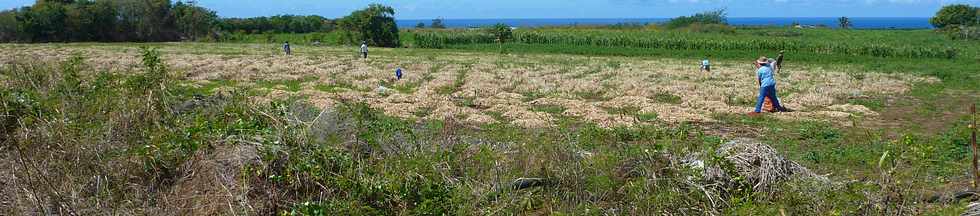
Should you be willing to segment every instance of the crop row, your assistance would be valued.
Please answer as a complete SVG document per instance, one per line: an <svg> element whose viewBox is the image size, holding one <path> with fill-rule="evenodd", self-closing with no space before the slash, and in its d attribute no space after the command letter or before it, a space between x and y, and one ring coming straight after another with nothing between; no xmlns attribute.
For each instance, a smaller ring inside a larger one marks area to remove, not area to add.
<svg viewBox="0 0 980 216"><path fill-rule="evenodd" d="M509 42L531 44L590 46L607 47L622 47L675 50L700 50L723 51L746 50L785 50L789 51L860 56L926 58L955 58L957 50L946 47L928 47L877 43L828 41L808 41L778 38L707 38L689 37L682 35L661 34L635 35L609 33L601 34L583 34L572 32L517 31ZM444 48L455 45L483 44L496 43L496 38L488 33L475 31L469 32L456 31L454 32L421 32L416 35L416 46L422 48Z"/></svg>

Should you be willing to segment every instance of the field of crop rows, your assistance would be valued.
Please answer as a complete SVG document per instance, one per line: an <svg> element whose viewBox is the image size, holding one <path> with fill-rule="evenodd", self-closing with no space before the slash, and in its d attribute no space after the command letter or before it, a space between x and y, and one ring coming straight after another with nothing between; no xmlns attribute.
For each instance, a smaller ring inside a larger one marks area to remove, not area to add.
<svg viewBox="0 0 980 216"><path fill-rule="evenodd" d="M534 31L515 31L510 42L525 44L540 44L558 46L579 46L612 47L677 50L743 51L750 50L784 50L796 52L861 56L919 58L955 58L960 51L947 45L913 45L897 43L893 41L867 40L805 40L801 38L745 36L721 36L707 37L697 34L669 33L586 31L561 31L549 30ZM416 46L423 48L446 48L454 45L491 44L498 42L495 36L489 33L480 31L428 31L416 33Z"/></svg>
<svg viewBox="0 0 980 216"><path fill-rule="evenodd" d="M268 45L168 44L161 49L170 68L196 84L218 92L240 88L249 89L260 101L299 96L320 107L329 107L341 101L364 101L392 116L423 119L452 119L471 124L502 122L529 127L547 127L564 117L581 118L607 127L639 124L713 121L718 115L747 113L752 110L758 89L749 56L745 62L715 62L713 73L700 73L697 68L698 60L654 59L615 57L591 57L564 55L510 55L458 52L435 55L414 54L382 49L367 60L355 58L351 51L341 48L309 47L307 52L292 56L279 55ZM844 120L851 116L876 116L875 112L863 106L845 103L848 98L903 95L915 84L923 82L939 82L938 79L904 74L862 73L843 72L846 67L811 67L790 64L778 77L780 96L785 105L798 112L771 114L780 119L807 119ZM98 69L120 72L139 70L138 49L133 47L94 45L63 47L52 45L0 45L0 68L14 61L33 62L63 61L72 55L84 56L88 65ZM405 71L405 78L394 80L394 70L400 67Z"/></svg>

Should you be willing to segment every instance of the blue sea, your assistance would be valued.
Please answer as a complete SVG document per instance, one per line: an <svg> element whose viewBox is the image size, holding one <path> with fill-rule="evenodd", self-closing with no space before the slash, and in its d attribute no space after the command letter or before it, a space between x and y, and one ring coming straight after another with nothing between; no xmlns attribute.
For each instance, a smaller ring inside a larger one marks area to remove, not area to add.
<svg viewBox="0 0 980 216"><path fill-rule="evenodd" d="M573 25L607 25L623 23L638 23L642 24L655 23L661 23L670 19L668 18L599 18L597 19L446 19L442 22L449 28L483 27L501 23L516 27L568 26ZM919 17L878 18L874 17L855 17L850 18L854 28L861 29L931 29L932 27L929 23L929 18ZM788 26L796 22L801 24L814 26L823 25L834 28L838 26L838 18L834 17L768 18L736 17L738 18L728 18L729 25L744 26ZM431 24L431 20L396 20L399 28L413 28L420 22L425 23L427 27Z"/></svg>

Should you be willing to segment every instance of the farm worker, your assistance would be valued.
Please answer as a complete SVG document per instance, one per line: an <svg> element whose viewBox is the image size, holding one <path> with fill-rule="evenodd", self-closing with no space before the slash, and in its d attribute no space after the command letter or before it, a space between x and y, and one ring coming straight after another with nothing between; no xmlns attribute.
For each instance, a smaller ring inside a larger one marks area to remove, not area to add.
<svg viewBox="0 0 980 216"><path fill-rule="evenodd" d="M774 62L765 57L760 57L755 63L760 66L757 71L757 81L760 87L759 95L757 101L754 111L749 115L757 115L761 113L763 104L766 98L771 98L774 108L779 111L784 112L789 111L780 105L776 91L776 82L774 76L775 67Z"/></svg>
<svg viewBox="0 0 980 216"><path fill-rule="evenodd" d="M403 74L402 75L402 70L401 68L397 68L395 72L396 79L399 80L401 79Z"/></svg>
<svg viewBox="0 0 980 216"><path fill-rule="evenodd" d="M706 57L702 60L701 64L701 68L700 66L702 72L706 71L710 73L711 72L710 63L707 57Z"/></svg>
<svg viewBox="0 0 980 216"><path fill-rule="evenodd" d="M773 66L775 72L778 73L782 67L782 64L784 56L784 51L780 51L776 60L768 59L765 61L769 63L775 63L771 65ZM760 64L757 62L756 61L755 66L757 69L760 68Z"/></svg>
<svg viewBox="0 0 980 216"><path fill-rule="evenodd" d="M291 50L290 45L288 41L286 41L283 46L283 49L286 55L291 55Z"/></svg>
<svg viewBox="0 0 980 216"><path fill-rule="evenodd" d="M368 47L366 41L362 41L362 43L360 47L360 51L365 59L367 58L368 54Z"/></svg>
<svg viewBox="0 0 980 216"><path fill-rule="evenodd" d="M784 54L784 51L780 51L778 56L776 60L774 61L770 59L767 58L766 62L770 63L770 65L774 68L774 72L778 74L781 71ZM772 98L768 97L767 96L764 102L763 109L766 111L772 112L779 111L773 107ZM759 69L761 65L757 62L753 62L756 68Z"/></svg>
<svg viewBox="0 0 980 216"><path fill-rule="evenodd" d="M778 73L779 73L781 68L782 68L782 64L784 56L784 51L781 50L779 53L777 58L775 62L776 68L775 72Z"/></svg>

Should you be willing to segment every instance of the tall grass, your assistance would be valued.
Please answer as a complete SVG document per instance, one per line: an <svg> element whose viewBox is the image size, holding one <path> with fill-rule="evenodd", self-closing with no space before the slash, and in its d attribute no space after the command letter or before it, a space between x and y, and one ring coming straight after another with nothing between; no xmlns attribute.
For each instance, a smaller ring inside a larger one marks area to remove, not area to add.
<svg viewBox="0 0 980 216"><path fill-rule="evenodd" d="M366 104L343 101L336 107L315 108L299 100L284 99L261 103L234 91L201 96L200 91L168 70L157 51L144 49L139 70L121 74L91 70L80 56L56 65L20 60L0 68L0 174L0 215L45 214L151 214L372 215L601 214L776 214L785 209L791 214L915 214L926 208L916 202L915 187L934 176L950 176L963 164L952 162L965 156L961 130L936 138L909 137L893 141L877 137L853 137L822 123L787 123L772 119L719 118L727 124L773 129L763 138L801 163L829 173L845 167L865 174L866 181L847 181L849 176L831 176L844 182L827 188L801 179L779 183L775 194L758 192L744 179L718 185L704 179L703 170L683 164L681 158L702 158L705 167L718 167L740 179L723 156L713 154L724 139L687 124L607 128L566 116L553 128L526 129L507 124L465 125L449 120L414 121L387 116ZM523 177L542 180L533 187L517 189L512 182ZM620 113L632 116L636 110L624 109ZM868 145L834 145L850 142Z"/></svg>
<svg viewBox="0 0 980 216"><path fill-rule="evenodd" d="M729 36L701 34L695 32L708 31L714 32L719 30L705 30L706 26L691 29L692 33L685 33L676 31L668 32L633 31L562 30L520 30L514 32L514 42L524 44L540 44L558 46L624 47L650 49L720 51L767 51L784 50L793 52L858 56L921 58L957 58L958 50L953 47L933 44L927 45L913 45L864 40L809 40L797 38L775 37L763 37L752 35L737 35ZM419 33L415 36L416 46L424 48L444 48L456 45L486 44L495 42L488 33L470 31L432 31Z"/></svg>

